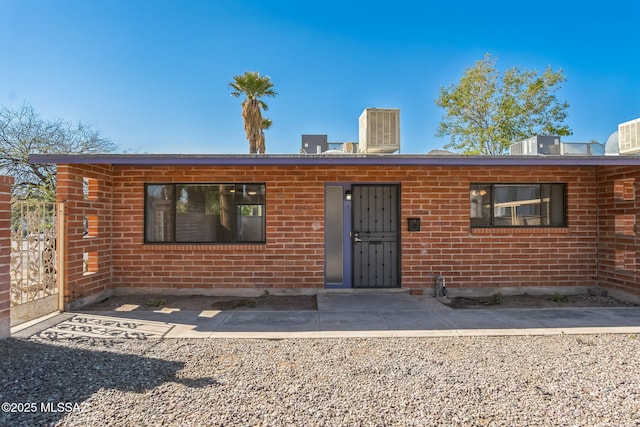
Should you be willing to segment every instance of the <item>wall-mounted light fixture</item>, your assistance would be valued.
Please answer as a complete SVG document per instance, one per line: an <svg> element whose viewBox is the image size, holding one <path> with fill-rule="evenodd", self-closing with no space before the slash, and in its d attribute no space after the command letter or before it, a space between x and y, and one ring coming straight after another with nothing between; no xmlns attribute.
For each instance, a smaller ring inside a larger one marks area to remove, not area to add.
<svg viewBox="0 0 640 427"><path fill-rule="evenodd" d="M345 200L347 201L351 201L352 199L352 194L350 190L346 190L345 193Z"/></svg>

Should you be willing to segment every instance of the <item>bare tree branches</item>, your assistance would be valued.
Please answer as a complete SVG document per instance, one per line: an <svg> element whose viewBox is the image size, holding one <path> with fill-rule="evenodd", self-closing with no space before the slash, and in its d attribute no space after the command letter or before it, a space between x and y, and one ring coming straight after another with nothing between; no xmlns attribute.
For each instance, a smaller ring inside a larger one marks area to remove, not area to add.
<svg viewBox="0 0 640 427"><path fill-rule="evenodd" d="M30 164L29 159L29 154L66 153L93 153L108 152L116 150L116 145L100 135L100 132L82 123L75 125L62 119L50 120L42 120L31 106L26 104L16 111L4 107L0 108L0 173L11 175L15 180L13 192L15 196L23 198L33 197L38 198L55 199L56 170L55 165L47 164Z"/></svg>

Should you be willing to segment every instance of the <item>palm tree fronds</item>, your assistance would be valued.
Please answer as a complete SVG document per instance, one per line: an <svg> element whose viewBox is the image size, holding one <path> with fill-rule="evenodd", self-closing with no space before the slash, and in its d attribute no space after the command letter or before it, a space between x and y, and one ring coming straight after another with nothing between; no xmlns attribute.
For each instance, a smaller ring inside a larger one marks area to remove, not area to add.
<svg viewBox="0 0 640 427"><path fill-rule="evenodd" d="M265 153L264 142L263 124L262 111L268 110L268 105L260 98L267 97L272 97L278 94L272 89L274 85L269 76L262 76L257 72L248 72L241 75L233 76L233 82L229 83L229 87L232 89L231 96L238 97L245 94L245 99L242 104L242 114L244 121L244 128L250 147L250 153L256 153L259 149L261 153Z"/></svg>

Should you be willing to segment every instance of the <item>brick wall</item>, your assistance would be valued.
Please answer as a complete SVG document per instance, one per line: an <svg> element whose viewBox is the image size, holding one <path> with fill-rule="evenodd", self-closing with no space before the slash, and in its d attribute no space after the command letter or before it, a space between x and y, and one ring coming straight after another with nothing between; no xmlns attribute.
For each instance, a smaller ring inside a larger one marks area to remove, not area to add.
<svg viewBox="0 0 640 427"><path fill-rule="evenodd" d="M415 167L373 167L369 166L333 167L167 167L137 167L113 166L112 283L115 288L169 288L173 289L266 288L318 289L324 287L324 187L326 182L377 182L401 184L401 250L402 286L408 288L430 288L433 284L432 274L441 273L447 277L448 288L507 288L557 286L592 286L596 284L596 221L595 168L545 168ZM144 184L171 182L266 183L267 241L265 245L144 245ZM469 226L469 186L471 182L564 182L568 184L569 227L561 229L497 230L471 230ZM422 218L422 232L408 233L406 225L408 217Z"/></svg>
<svg viewBox="0 0 640 427"><path fill-rule="evenodd" d="M598 274L600 286L607 288L612 295L620 294L627 299L632 299L640 303L640 285L638 281L638 276L640 264L638 246L640 242L637 235L637 223L640 213L640 189L638 185L640 178L640 170L636 167L608 167L598 167Z"/></svg>
<svg viewBox="0 0 640 427"><path fill-rule="evenodd" d="M81 304L109 293L112 288L124 292L145 292L150 288L166 291L204 293L225 290L229 293L258 289L292 289L313 291L324 287L324 190L327 182L400 183L401 203L401 278L403 287L411 289L433 288L433 274L444 274L450 291L505 289L558 286L585 287L597 285L597 260L596 167L559 168L477 167L267 166L220 167L104 166L60 165L58 172L58 201L65 202L67 228L65 282L65 302ZM266 244L210 245L144 244L144 183L266 183ZM508 229L471 229L469 225L469 185L473 182L496 183L568 183L568 228ZM86 201L82 191L82 176L96 179L97 197ZM90 231L91 237L82 237L82 217L96 217L98 232ZM97 266L83 272L82 253L96 254ZM422 219L421 232L408 232L406 224L409 217Z"/></svg>
<svg viewBox="0 0 640 427"><path fill-rule="evenodd" d="M5 338L10 336L10 264L11 248L10 235L11 213L11 187L13 184L13 177L0 176L0 338Z"/></svg>
<svg viewBox="0 0 640 427"><path fill-rule="evenodd" d="M112 288L111 229L112 179L110 166L92 165L59 165L57 172L57 201L64 203L64 242L62 246L65 262L62 272L64 283L64 300L66 309L84 305L110 293ZM83 223L88 221L88 232L85 236L85 227Z"/></svg>
<svg viewBox="0 0 640 427"><path fill-rule="evenodd" d="M471 290L475 293L493 292L496 288L517 293L517 288L559 286L595 286L596 272L595 266L596 252L595 168L460 168L432 168L408 172L402 187L403 217L422 217L422 231L418 234L403 232L402 257L404 287L430 286L432 273L440 273L447 278L447 285L452 295L459 294L464 290ZM469 186L472 182L495 183L567 183L568 228L508 229L471 229L469 225Z"/></svg>

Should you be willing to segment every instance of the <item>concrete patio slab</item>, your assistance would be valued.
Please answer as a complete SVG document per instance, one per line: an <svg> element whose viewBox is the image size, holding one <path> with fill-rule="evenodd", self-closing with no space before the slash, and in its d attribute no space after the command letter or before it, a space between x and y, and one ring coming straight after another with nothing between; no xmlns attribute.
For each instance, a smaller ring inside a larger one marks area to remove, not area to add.
<svg viewBox="0 0 640 427"><path fill-rule="evenodd" d="M428 311L406 311L399 315L395 312L381 313L389 330L408 331L406 332L425 330L425 331L444 330L451 329L451 324L442 316L438 312Z"/></svg>
<svg viewBox="0 0 640 427"><path fill-rule="evenodd" d="M640 334L640 307L625 308L481 309L451 309L429 296L412 296L405 293L330 294L318 294L318 310L294 311L209 310L195 311L130 311L61 313L42 322L14 332L13 336L26 338L36 336L42 339L117 338L145 339L162 338L243 338L266 339L347 337L423 337L540 335L617 333Z"/></svg>
<svg viewBox="0 0 640 427"><path fill-rule="evenodd" d="M130 319L110 316L111 313L103 313L101 314L76 314L71 316L67 316L59 322L53 325L33 333L32 335L36 335L41 338L53 340L66 339L74 339L85 338L89 339L108 338L120 338L143 339L163 338L174 325L167 323L144 320Z"/></svg>
<svg viewBox="0 0 640 427"><path fill-rule="evenodd" d="M363 332L370 331L386 330L389 329L385 319L378 313L359 311L319 311L319 322L320 330L325 331L359 331Z"/></svg>
<svg viewBox="0 0 640 427"><path fill-rule="evenodd" d="M290 333L303 332L318 332L319 328L318 315L316 311L308 311L231 311L225 320L214 331L218 333L255 332Z"/></svg>
<svg viewBox="0 0 640 427"><path fill-rule="evenodd" d="M325 312L390 312L405 311L426 310L428 307L425 303L406 293L382 293L378 294L366 293L345 294L341 293L324 293L317 296L318 311Z"/></svg>

